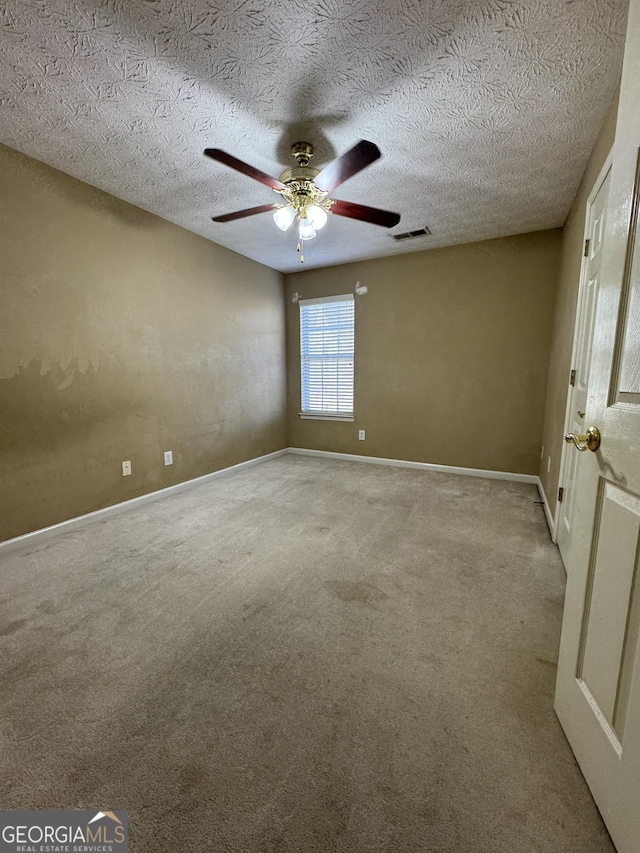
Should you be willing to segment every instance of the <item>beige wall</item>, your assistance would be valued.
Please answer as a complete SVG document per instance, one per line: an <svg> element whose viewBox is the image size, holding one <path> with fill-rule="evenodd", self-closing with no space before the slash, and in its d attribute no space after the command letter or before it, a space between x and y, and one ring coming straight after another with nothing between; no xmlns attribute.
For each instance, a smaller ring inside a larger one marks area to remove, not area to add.
<svg viewBox="0 0 640 853"><path fill-rule="evenodd" d="M567 396L568 392L577 298L582 264L587 201L614 141L618 102L617 92L606 117L579 188L566 221L562 234L560 268L552 337L548 387L543 434L544 453L540 465L540 477L552 514L556 511Z"/></svg>
<svg viewBox="0 0 640 853"><path fill-rule="evenodd" d="M0 539L4 539L286 447L283 276L6 148L0 147L0 279ZM122 478L121 461L132 460L133 476ZM173 449L175 465L164 468L162 452Z"/></svg>
<svg viewBox="0 0 640 853"><path fill-rule="evenodd" d="M0 250L3 261L0 306L0 540L230 465L288 445L521 473L539 473L553 510L555 502L587 197L613 142L618 99L612 104L562 234L555 230L288 275L284 310L281 275L0 145ZM356 299L356 422L351 424L299 420L298 307L290 301L294 290L306 298L353 291L358 279L370 292ZM284 311L287 315L288 436L284 405ZM120 463L131 458L134 475L122 478ZM164 449L174 450L174 467L161 464ZM366 442L356 440L360 428L367 429Z"/></svg>
<svg viewBox="0 0 640 853"><path fill-rule="evenodd" d="M299 273L286 276L289 398L289 442L292 446L476 468L535 474L538 470L561 232L553 230ZM300 420L299 307L290 300L296 290L303 299L353 292L357 280L368 287L368 294L356 297L355 423ZM357 440L358 429L366 429L366 441Z"/></svg>

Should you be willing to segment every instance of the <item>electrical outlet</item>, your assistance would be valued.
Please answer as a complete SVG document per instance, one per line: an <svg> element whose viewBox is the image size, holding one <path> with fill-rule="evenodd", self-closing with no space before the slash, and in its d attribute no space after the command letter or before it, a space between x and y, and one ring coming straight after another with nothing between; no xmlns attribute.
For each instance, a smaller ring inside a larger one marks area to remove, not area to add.
<svg viewBox="0 0 640 853"><path fill-rule="evenodd" d="M173 464L173 460L172 451L169 450L164 452L164 466L168 466Z"/></svg>
<svg viewBox="0 0 640 853"><path fill-rule="evenodd" d="M131 466L131 461L123 461L122 464L122 474L123 476L127 476L131 475L132 471Z"/></svg>
<svg viewBox="0 0 640 853"><path fill-rule="evenodd" d="M361 440L365 440L365 431L366 430L362 429L358 431L358 439Z"/></svg>

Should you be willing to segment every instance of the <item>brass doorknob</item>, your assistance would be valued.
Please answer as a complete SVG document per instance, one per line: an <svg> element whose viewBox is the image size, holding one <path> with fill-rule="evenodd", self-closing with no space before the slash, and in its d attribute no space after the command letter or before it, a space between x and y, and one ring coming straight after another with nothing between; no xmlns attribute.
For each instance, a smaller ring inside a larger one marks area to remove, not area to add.
<svg viewBox="0 0 640 853"><path fill-rule="evenodd" d="M576 434L572 433L566 434L564 438L566 442L570 443L572 442L579 451L586 451L587 449L595 452L601 444L601 435L598 427L590 427L585 434Z"/></svg>

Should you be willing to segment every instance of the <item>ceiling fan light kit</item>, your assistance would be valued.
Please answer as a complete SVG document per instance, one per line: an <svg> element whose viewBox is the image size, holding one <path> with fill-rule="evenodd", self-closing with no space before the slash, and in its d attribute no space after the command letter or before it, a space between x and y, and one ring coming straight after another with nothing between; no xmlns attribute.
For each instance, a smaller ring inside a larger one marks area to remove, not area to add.
<svg viewBox="0 0 640 853"><path fill-rule="evenodd" d="M216 222L226 222L272 210L275 224L283 231L287 231L296 219L298 223L298 250L304 263L303 242L315 238L318 231L326 225L330 213L390 228L400 221L400 214L328 198L329 193L342 183L368 166L380 157L380 151L374 143L362 140L347 152L320 171L309 165L313 152L313 146L306 142L297 142L292 147L292 153L297 165L285 170L277 180L219 149L205 149L205 155L268 186L280 195L284 203L267 204L212 218Z"/></svg>
<svg viewBox="0 0 640 853"><path fill-rule="evenodd" d="M317 233L312 224L307 216L299 216L299 236L300 240L306 240L313 239Z"/></svg>
<svg viewBox="0 0 640 853"><path fill-rule="evenodd" d="M295 219L296 214L294 209L291 205L286 207L280 207L276 209L273 215L273 218L277 226L283 231L287 231Z"/></svg>
<svg viewBox="0 0 640 853"><path fill-rule="evenodd" d="M311 205L307 210L307 215L313 227L316 231L322 229L327 222L328 218L327 212L323 207L316 205Z"/></svg>

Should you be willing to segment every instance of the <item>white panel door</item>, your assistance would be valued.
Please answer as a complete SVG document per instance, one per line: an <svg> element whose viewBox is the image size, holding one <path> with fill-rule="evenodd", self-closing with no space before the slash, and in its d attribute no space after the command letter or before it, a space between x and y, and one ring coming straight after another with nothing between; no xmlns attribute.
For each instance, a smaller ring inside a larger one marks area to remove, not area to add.
<svg viewBox="0 0 640 853"><path fill-rule="evenodd" d="M574 450L577 462L577 483L555 706L559 718L619 853L640 852L640 356L640 236L638 225L640 182L640 20L640 0L631 0L620 103L615 140L600 283L595 316L591 362L584 424L600 428L603 443L596 452Z"/></svg>
<svg viewBox="0 0 640 853"><path fill-rule="evenodd" d="M588 249L584 264L578 307L572 364L575 371L574 385L570 388L568 410L565 426L566 432L583 433L589 375L590 371L595 312L599 292L610 178L610 165L588 206ZM572 540L572 523L575 506L576 478L579 455L567 446L563 454L561 481L563 493L558 520L557 541L565 566L569 565Z"/></svg>

